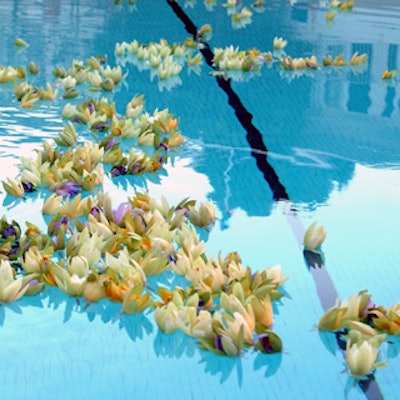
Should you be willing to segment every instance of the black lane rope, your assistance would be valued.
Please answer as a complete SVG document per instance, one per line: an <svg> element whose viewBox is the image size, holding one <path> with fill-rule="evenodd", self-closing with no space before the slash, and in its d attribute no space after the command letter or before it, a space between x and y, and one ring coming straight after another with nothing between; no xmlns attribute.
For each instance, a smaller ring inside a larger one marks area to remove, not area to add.
<svg viewBox="0 0 400 400"><path fill-rule="evenodd" d="M246 138L251 148L251 154L255 159L258 168L262 173L273 193L273 198L275 201L280 200L290 200L285 188L281 183L278 176L273 168L269 163L267 159L267 148L264 143L261 133L252 123L252 114L246 110L240 99L231 86L230 80L222 77L216 76L216 80L219 86L228 96L229 103L234 110L237 118L247 133ZM179 19L183 22L188 33L196 39L198 31L197 27L193 23L175 0L168 0L167 1ZM202 41L203 46L200 50L208 65L214 69L212 61L214 56L209 46L206 42Z"/></svg>
<svg viewBox="0 0 400 400"><path fill-rule="evenodd" d="M263 141L261 132L253 125L252 120L253 116L244 106L239 97L231 86L230 79L215 75L215 78L220 88L225 92L228 97L228 103L233 108L238 119L246 132L246 138L251 148L251 154L255 158L257 166L267 182L273 194L274 201L285 200L289 201L289 197L285 187L280 181L278 176L273 168L269 163L267 159L267 148ZM337 292L321 258L315 259L305 252L304 257L308 268L315 282L317 288L317 292L324 311L333 305L337 297ZM366 396L368 400L384 400L383 396L373 374L365 380L357 382ZM187 32L197 39L198 29L179 5L177 0L166 0L176 15L183 23ZM214 55L208 43L201 41L203 46L200 50L207 63L211 68L215 69L212 61ZM338 345L341 347L340 338L337 336Z"/></svg>

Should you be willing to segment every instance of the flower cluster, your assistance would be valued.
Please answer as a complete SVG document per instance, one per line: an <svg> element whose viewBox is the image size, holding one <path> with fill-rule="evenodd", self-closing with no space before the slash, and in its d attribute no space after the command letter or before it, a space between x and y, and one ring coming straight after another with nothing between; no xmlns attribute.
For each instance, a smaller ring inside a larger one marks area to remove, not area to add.
<svg viewBox="0 0 400 400"><path fill-rule="evenodd" d="M7 260L12 262L17 259L17 255L19 247L19 242L21 235L21 230L19 224L13 220L10 224L4 216L0 221L0 260Z"/></svg>
<svg viewBox="0 0 400 400"><path fill-rule="evenodd" d="M93 57L86 59L86 65L83 61L73 60L71 67L68 69L56 66L52 74L57 78L56 85L64 89L63 98L66 99L78 97L80 94L76 87L86 82L89 86L88 91L99 90L112 91L116 85L120 83L127 75L122 75L122 70L120 66L112 67L106 64L106 57L101 56ZM26 80L18 83L18 79L25 79L28 73L36 76L40 71L40 67L36 65L33 61L30 61L26 68L9 66L4 67L0 65L0 83L4 83L15 82L14 92L17 99L24 108L32 108L39 100L54 100L58 95L58 89L54 89L51 84L47 82L45 87L34 86Z"/></svg>
<svg viewBox="0 0 400 400"><path fill-rule="evenodd" d="M180 144L183 138L178 129L178 120L166 110L156 111L151 115L144 112L144 97L135 95L127 105L125 116L117 115L115 106L103 98L99 100L88 99L75 105L68 104L64 107L62 116L68 121L52 145L45 141L34 159L20 158L20 176L14 180L10 178L2 184L9 195L25 196L39 188L46 188L53 192L43 203L43 214L47 216L47 233L28 222L24 234L15 220L9 223L5 216L0 222L0 256L3 260L0 266L0 302L15 301L25 294L34 295L48 286L55 286L71 297L83 298L89 303L107 299L121 304L121 312L128 314L154 309L155 319L161 330L168 333L179 329L199 342L200 346L221 355L236 356L249 347L268 353L281 351L282 344L278 335L271 330L273 322L273 303L284 295L277 289L286 281L278 266L253 273L249 267L243 268L239 255L233 251L224 258L207 257L196 229L202 228L209 229L216 219L216 210L213 202L202 202L186 199L171 207L164 197L159 202L145 193L137 193L114 209L110 196L99 191L95 196L92 190L103 182L104 165L111 164L110 176L157 171L166 160L166 150ZM184 280L184 286L165 287L161 280L149 279L170 273ZM80 141L76 126L86 127L96 139ZM132 139L139 145L150 147L154 154L149 155L132 147ZM129 154L124 153L123 140L129 140ZM84 196L84 190L93 193Z"/></svg>
<svg viewBox="0 0 400 400"><path fill-rule="evenodd" d="M38 87L34 86L27 81L23 81L18 84L16 83L14 87L14 92L18 101L19 101L22 107L29 108L33 107L38 100L53 100L57 97L58 93L57 89L53 90L52 86L48 83L46 84L46 88L42 87Z"/></svg>
<svg viewBox="0 0 400 400"><path fill-rule="evenodd" d="M349 65L354 72L361 72L368 59L366 54L359 55L356 51L348 62L343 59L344 55L340 54L334 58L330 55L324 56L320 64L315 56L293 58L284 52L288 42L281 37L275 37L273 41L273 50L267 52L256 49L241 50L237 47L229 46L225 48L215 48L214 53L213 64L217 71L223 71L228 74L228 77L235 78L235 72L240 71L246 73L253 73L261 70L264 64L272 65L272 63L278 63L279 67L282 71L296 71L297 74L303 71L314 71L320 69L322 63L322 67L341 67Z"/></svg>
<svg viewBox="0 0 400 400"><path fill-rule="evenodd" d="M349 65L353 73L360 73L365 70L368 57L367 54L354 53L349 61L345 61L343 53L336 56L326 55L319 63L315 55L304 57L293 57L286 54L284 50L288 43L283 37L275 37L273 41L273 51L263 51L256 49L240 50L231 46L224 49L220 48L214 48L215 55L213 60L216 70L210 74L238 80L247 80L266 63L270 66L276 61L282 71L281 75L290 80L294 78L328 66L341 67ZM158 43L140 44L135 39L131 43L123 42L117 44L115 51L120 63L124 64L128 61L133 63L140 69L150 69L151 81L157 75L160 89L165 87L169 89L181 83L179 75L186 60L191 69L202 63L201 54L197 52L193 57L192 50L202 48L202 41L209 39L212 31L211 24L205 24L199 30L195 38L187 38L183 45L175 43L170 45L165 39L161 39ZM229 0L222 4L226 9L234 29L242 28L251 23L253 11L260 12L265 11L265 0L259 0L252 3L250 8L242 5L241 1ZM332 21L338 12L347 13L353 9L355 3L351 0L341 1L334 0L326 4L329 8L326 14L326 20ZM382 75L382 79L391 80L398 71L389 71L385 70ZM213 11L217 0L205 0L204 4L208 11ZM187 0L184 7L194 7L195 1ZM240 72L252 72L252 74L241 75ZM295 0L291 1L291 5L296 4ZM288 76L287 71L294 71Z"/></svg>
<svg viewBox="0 0 400 400"><path fill-rule="evenodd" d="M183 44L177 43L170 44L167 40L161 38L159 42L151 42L148 44L140 44L136 39L129 43L128 42L116 43L115 52L118 62L123 65L127 62L132 63L141 70L150 70L150 77L152 81L156 76L161 84L163 82L167 85L172 82L172 86L180 84L180 80L179 76L185 64L189 66L189 71L194 71L199 74L198 66L202 64L202 57L198 50L202 47L202 41L209 37L212 30L210 25L207 24L200 28L196 39L191 38L187 38Z"/></svg>
<svg viewBox="0 0 400 400"><path fill-rule="evenodd" d="M252 18L253 12L261 13L265 11L265 0L257 0L252 3L249 7L243 5L241 1L237 0L228 0L221 5L226 8L226 12L231 21L231 25L233 29L240 29L245 27L252 22ZM205 0L204 2L205 6L208 11L213 11L216 4L216 0Z"/></svg>
<svg viewBox="0 0 400 400"><path fill-rule="evenodd" d="M155 110L153 114L143 112L144 101L143 96L135 96L126 107L126 116L117 115L115 104L109 104L107 99L103 98L99 100L89 99L76 105L66 104L61 115L69 121L55 140L56 147L44 141L35 159L21 158L21 176L15 180L9 178L2 184L8 194L20 197L40 187L45 187L58 194L66 196L77 194L82 191L91 191L94 187L102 184L104 175L104 164L110 165L110 172L112 177L128 174L135 175L146 173L153 173L160 169L167 162L169 149L180 145L183 141L183 137L179 130L178 121L167 109L161 111ZM77 144L78 136L75 125L87 125L96 135L98 142L86 141L82 144ZM123 143L125 139L135 139L138 145L152 148L151 154L131 146L128 155L124 150Z"/></svg>
<svg viewBox="0 0 400 400"><path fill-rule="evenodd" d="M100 162L105 151L96 144L92 142L86 142L82 145L77 146L74 150L70 147L63 152L58 149L54 149L49 143L44 142L41 150L37 150L37 157L34 159L27 159L22 157L20 166L21 172L20 177L15 180L8 178L7 182L3 182L3 186L7 193L14 196L21 197L27 192L31 192L40 187L45 187L58 194L65 196L74 195L83 190L93 190L94 187L101 184L103 180L103 168ZM74 129L72 125L67 125L64 129L64 134L75 135Z"/></svg>
<svg viewBox="0 0 400 400"><path fill-rule="evenodd" d="M350 0L341 1L337 0L332 0L329 4L329 8L327 12L326 11L325 19L329 21L333 20L336 16L338 12L345 13L347 13L353 9L354 5L354 1Z"/></svg>
<svg viewBox="0 0 400 400"><path fill-rule="evenodd" d="M103 194L83 198L80 194L73 198L54 194L45 201L42 213L53 216L48 224L47 234L40 232L39 228L30 224L23 235L15 222L9 224L6 219L2 219L2 233L10 250L17 243L16 259L19 263L20 278L16 279L5 252L4 276L4 289L0 298L3 302L16 300L29 290L29 294L35 294L47 285L56 286L71 297L82 297L88 302L96 302L105 298L121 304L121 311L128 314L142 312L148 309L155 309L155 319L161 330L169 333L179 329L188 335L197 339L202 347L221 355L236 356L244 349L250 347L269 353L281 351L282 345L278 335L271 330L273 319L272 302L281 298L283 294L278 290L287 278L281 274L279 266L252 273L250 268L243 268L238 253L230 253L224 258L207 258L194 226L207 227L215 221L215 209L212 203L201 203L197 206L195 201L184 200L174 207L169 205L165 197L159 202L145 193L138 193L114 210L109 195ZM183 277L187 283L185 288L175 287L171 290L156 282L157 289L149 290L149 277L162 275L168 271Z"/></svg>
<svg viewBox="0 0 400 400"><path fill-rule="evenodd" d="M26 75L26 73L24 69L20 67L6 66L0 65L0 83L6 83L13 82L20 78L24 78Z"/></svg>
<svg viewBox="0 0 400 400"><path fill-rule="evenodd" d="M232 70L249 72L248 71L254 72L261 69L262 65L265 61L269 61L270 57L269 53L262 53L258 50L254 49L243 51L236 47L235 49L232 45L224 49L220 48L214 48L214 53L213 62L214 66L220 70L228 71Z"/></svg>
<svg viewBox="0 0 400 400"><path fill-rule="evenodd" d="M136 5L137 1L138 0L128 0L128 4L131 5ZM119 5L123 4L123 0L114 0L114 4Z"/></svg>
<svg viewBox="0 0 400 400"><path fill-rule="evenodd" d="M337 332L340 336L346 340L346 361L351 375L356 379L364 379L374 372L375 369L386 365L386 362L379 361L379 346L385 341L387 334L399 335L400 331L400 304L392 306L387 309L382 306L377 306L372 302L370 294L366 291L362 291L357 295L353 295L347 300L342 301L341 304L338 299L336 304L325 313L321 318L318 326L321 331L328 331Z"/></svg>
<svg viewBox="0 0 400 400"><path fill-rule="evenodd" d="M106 64L107 60L105 56L92 57L86 59L86 63L80 60L73 60L70 68L66 69L63 67L56 66L53 72L53 76L57 78L59 83L65 90L63 97L66 98L72 98L76 97L80 94L76 89L77 85L81 85L85 82L89 84L89 90L96 91L103 89L105 91L112 91L116 85L120 83L127 75L122 75L122 70L120 66L112 67Z"/></svg>
<svg viewBox="0 0 400 400"><path fill-rule="evenodd" d="M236 253L229 254L223 259L208 259L202 251L202 243L190 242L186 241L176 253L176 261L172 266L175 272L183 276L191 283L185 290L179 287L172 292L160 287L158 294L162 300L155 312L155 319L160 328L167 333L173 332L179 329L189 336L197 338L202 348L209 350L220 355L235 356L240 355L243 349L251 347L266 353L281 352L282 344L279 336L270 329L273 323L273 311L272 302L281 298L282 293L277 290L286 279L280 272L280 266L267 268L263 271L252 274L250 268L243 268L240 258Z"/></svg>

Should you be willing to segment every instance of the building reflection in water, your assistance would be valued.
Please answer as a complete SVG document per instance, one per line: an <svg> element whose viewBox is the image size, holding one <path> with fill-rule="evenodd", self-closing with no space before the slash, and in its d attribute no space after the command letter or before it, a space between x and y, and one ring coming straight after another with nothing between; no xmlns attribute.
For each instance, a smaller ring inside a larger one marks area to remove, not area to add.
<svg viewBox="0 0 400 400"><path fill-rule="evenodd" d="M355 164L382 166L399 163L399 156L397 152L400 98L397 88L383 85L381 74L384 69L397 69L399 64L398 44L394 44L381 25L383 41L376 39L373 32L364 32L362 37L341 30L341 25L352 23L351 16L338 18L338 26L331 30L327 28L318 0L298 2L291 7L288 1L271 1L271 10L256 18L279 22L281 33L297 53L294 57L315 54L320 61L327 54L334 56L343 53L347 61L355 51L368 54L369 59L365 70L352 72L350 68L322 68L311 76L301 76L288 83L275 65L250 81L235 85L235 89L246 107L253 116L253 123L262 132L264 141L269 151L268 158L293 202L312 206L326 201L333 189L345 187L352 178ZM214 190L211 196L223 213L224 221L228 221L233 209L241 208L250 216L268 216L273 206L272 193L256 166L245 138L247 133L239 126L224 94L205 68L200 77L182 76L184 83L161 97L154 82L143 83L144 77L131 66L126 84L118 95L118 102L130 99L135 92L143 93L148 101L149 109L168 107L181 118L183 132L190 141L199 140L200 150L190 155L193 169L207 175ZM84 59L103 50L111 53L115 43L123 39L144 41L153 34L141 24L119 25L118 14L109 15L107 7L113 7L113 2L63 1L43 0L41 8L39 2L17 1L12 3L0 1L0 14L8 23L1 26L0 31L7 42L13 41L16 36L38 37L24 53L16 54L15 49L7 46L0 47L0 61L15 65L25 65L31 60L43 60L41 68L50 78L52 69L56 63L68 67L73 59ZM185 39L187 35L180 23L174 23L162 34L171 42L177 37ZM265 49L265 35L252 35L253 46ZM143 2L138 8L142 15L152 15L151 5ZM60 49L59 31L68 33L66 41ZM266 34L270 44L274 33L272 27ZM223 42L216 29L214 43ZM152 20L158 34L159 21ZM246 28L251 33L252 25ZM103 8L95 6L101 3Z"/></svg>

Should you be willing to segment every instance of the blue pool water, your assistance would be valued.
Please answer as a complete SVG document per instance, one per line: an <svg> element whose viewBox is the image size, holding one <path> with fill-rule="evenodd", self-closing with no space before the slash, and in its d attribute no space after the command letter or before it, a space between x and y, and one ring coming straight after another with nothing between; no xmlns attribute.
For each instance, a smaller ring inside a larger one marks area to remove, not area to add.
<svg viewBox="0 0 400 400"><path fill-rule="evenodd" d="M318 320L337 295L341 300L367 288L376 304L388 305L399 303L400 171L400 84L381 81L382 71L400 68L400 6L396 0L359 0L350 13L339 13L330 24L325 19L328 6L321 1L267 0L264 12L254 12L250 24L235 30L221 0L210 11L201 0L177 1L181 14L166 0L137 0L136 6L116 5L110 0L0 1L0 65L26 66L32 59L41 66L41 73L32 80L37 85L55 81L52 72L55 65L69 67L73 59L82 60L94 55L107 54L110 66L121 65L128 75L114 91L101 94L121 107L137 93L144 94L148 112L166 107L178 118L186 143L176 151L161 174L144 178L117 179L105 178L104 188L118 205L137 190L148 189L151 196L159 198L163 195L173 204L188 196L197 200L213 200L217 208L217 223L205 237L208 254L239 252L245 265L259 270L281 263L283 272L291 276L284 286L285 295L278 303L273 327L283 341L282 354L264 355L249 351L238 358L219 357L199 349L195 341L180 333L165 335L158 330L151 312L136 316L120 315L120 306L106 301L86 306L54 289L0 307L1 399L90 399L129 398L236 399L399 399L400 341L393 337L382 348L382 359L389 361L387 368L376 370L371 391L354 383L346 370L344 357L333 334L317 332ZM254 47L268 52L276 35L288 40L286 51L294 57L336 55L343 53L347 61L355 51L369 54L365 71L353 71L350 67L324 68L301 75L280 69L276 63L253 74L235 75L230 81L229 94L223 89L204 60L198 71L185 67L174 85L152 78L149 70L114 55L115 44L135 39L142 44L154 41L183 42L189 35L181 18L185 14L197 28L208 22L213 28L210 49L232 45L245 49ZM41 141L53 139L62 128L61 111L66 101L60 97L52 102L43 102L30 109L21 108L13 93L13 83L0 85L0 178L16 177L19 156L31 157ZM324 244L325 268L309 272L303 256L301 242L305 227L316 219L329 233ZM0 213L23 224L26 220L45 226L40 211L44 198L40 192L20 201L1 193ZM271 183L271 169L286 194L285 200ZM22 37L30 46L20 50L12 45L16 37ZM238 110L247 110L253 117L241 122ZM256 141L248 140L248 130L259 135ZM228 104L233 92L241 103ZM77 101L93 94L87 90Z"/></svg>

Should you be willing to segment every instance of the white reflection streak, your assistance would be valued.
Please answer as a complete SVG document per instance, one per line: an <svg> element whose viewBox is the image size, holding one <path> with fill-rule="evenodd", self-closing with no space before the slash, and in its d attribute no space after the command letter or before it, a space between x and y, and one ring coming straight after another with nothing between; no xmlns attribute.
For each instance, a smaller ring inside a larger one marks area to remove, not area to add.
<svg viewBox="0 0 400 400"><path fill-rule="evenodd" d="M233 163L234 149L230 149L230 152L228 160L228 165L225 171L224 172L224 179L226 190L225 189L226 194L224 200L224 206L226 211L230 210L229 209L229 199L231 195L231 193L229 183L230 179L229 174L230 171L234 165Z"/></svg>
<svg viewBox="0 0 400 400"><path fill-rule="evenodd" d="M269 151L264 151L255 149L251 149L248 147L238 147L216 144L202 143L202 147L205 147L221 149L242 151L248 153L252 153L263 154L273 159L285 160L297 166L315 167L327 169L331 169L332 165L324 160L323 158L339 159L351 162L356 163L356 160L323 151L293 147L293 151L294 155L285 155ZM313 161L314 162L308 162L300 161L296 156L303 158Z"/></svg>
<svg viewBox="0 0 400 400"><path fill-rule="evenodd" d="M304 226L300 218L295 210L291 201L287 200L282 200L277 202L279 208L283 215L285 215L300 248L304 247L303 246L303 240L305 232Z"/></svg>

